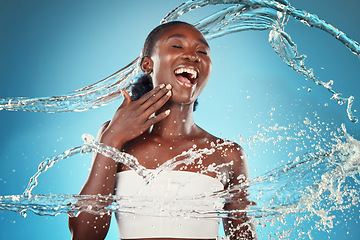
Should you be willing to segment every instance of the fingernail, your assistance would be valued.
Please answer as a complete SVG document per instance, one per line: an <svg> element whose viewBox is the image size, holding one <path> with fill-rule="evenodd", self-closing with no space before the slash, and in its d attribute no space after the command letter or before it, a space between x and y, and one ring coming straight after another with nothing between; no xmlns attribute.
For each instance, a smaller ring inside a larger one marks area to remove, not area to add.
<svg viewBox="0 0 360 240"><path fill-rule="evenodd" d="M165 87L165 84L162 84L158 87L161 89Z"/></svg>
<svg viewBox="0 0 360 240"><path fill-rule="evenodd" d="M166 87L166 89L170 90L172 87L170 84L167 84Z"/></svg>
<svg viewBox="0 0 360 240"><path fill-rule="evenodd" d="M171 91L168 91L166 95L170 96L171 95Z"/></svg>
<svg viewBox="0 0 360 240"><path fill-rule="evenodd" d="M165 111L165 114L168 115L170 114L170 109L169 109Z"/></svg>

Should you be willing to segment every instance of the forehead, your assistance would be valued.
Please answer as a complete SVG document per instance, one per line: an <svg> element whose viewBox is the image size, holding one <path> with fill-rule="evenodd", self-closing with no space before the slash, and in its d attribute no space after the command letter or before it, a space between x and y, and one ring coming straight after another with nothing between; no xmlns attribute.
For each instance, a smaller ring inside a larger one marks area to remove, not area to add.
<svg viewBox="0 0 360 240"><path fill-rule="evenodd" d="M194 40L207 46L209 46L207 42L199 30L197 30L194 26L186 24L178 24L171 26L164 30L164 32L159 36L158 41L162 43L172 38L185 38L190 40Z"/></svg>

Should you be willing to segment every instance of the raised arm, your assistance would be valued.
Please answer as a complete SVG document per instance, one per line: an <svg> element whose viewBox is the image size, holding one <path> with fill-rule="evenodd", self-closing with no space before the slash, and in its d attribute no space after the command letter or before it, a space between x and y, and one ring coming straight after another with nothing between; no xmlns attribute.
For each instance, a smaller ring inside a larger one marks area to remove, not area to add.
<svg viewBox="0 0 360 240"><path fill-rule="evenodd" d="M124 102L115 113L111 121L104 124L100 129L97 137L97 141L118 149L121 149L124 143L133 139L145 132L152 125L168 116L169 112L165 111L155 116L151 117L153 113L160 109L171 96L171 86L160 85L152 90L136 101L132 102L129 95L123 91L124 98ZM92 166L88 178L79 194L84 195L111 195L114 193L115 181L118 164L110 158L106 157L101 154L94 153ZM76 217L69 217L69 226L72 236L72 240L101 240L105 238L107 234L110 225L111 215L108 214L101 216L83 212ZM86 202L82 202L81 204L86 204Z"/></svg>
<svg viewBox="0 0 360 240"><path fill-rule="evenodd" d="M256 230L254 224L249 222L251 218L247 217L246 212L236 212L238 210L244 210L248 209L252 203L248 200L248 194L247 189L242 188L232 192L233 196L232 201L225 204L225 210L233 211L234 209L235 213L230 213L228 218L224 218L223 222L226 235L232 240L237 240L241 239L252 240L257 239ZM230 181L227 188L232 188L250 179L249 170L247 160L245 152L239 145L235 144L227 150L227 156L228 160L233 162L233 163L230 175Z"/></svg>

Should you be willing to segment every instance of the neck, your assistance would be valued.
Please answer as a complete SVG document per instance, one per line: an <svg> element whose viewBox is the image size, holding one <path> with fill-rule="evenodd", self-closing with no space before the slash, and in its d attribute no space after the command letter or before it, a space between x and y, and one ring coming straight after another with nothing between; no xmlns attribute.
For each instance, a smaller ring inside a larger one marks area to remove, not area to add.
<svg viewBox="0 0 360 240"><path fill-rule="evenodd" d="M162 138L172 139L181 138L185 138L193 134L196 129L196 126L193 119L193 104L185 104L169 103L169 102L163 106L157 113L158 114L169 109L170 109L170 114L164 119L154 125L151 133L158 136Z"/></svg>

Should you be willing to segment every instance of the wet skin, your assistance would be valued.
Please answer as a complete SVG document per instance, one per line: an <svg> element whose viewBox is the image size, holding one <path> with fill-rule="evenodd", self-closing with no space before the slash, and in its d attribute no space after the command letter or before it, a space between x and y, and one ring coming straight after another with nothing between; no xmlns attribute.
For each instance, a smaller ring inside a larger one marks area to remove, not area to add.
<svg viewBox="0 0 360 240"><path fill-rule="evenodd" d="M169 102L184 104L190 105L197 99L205 87L210 76L212 65L209 47L200 32L199 32L191 26L183 25L183 27L168 29L158 40L154 49L155 50L151 57L145 57L143 61L144 70L152 69L151 74L153 80L154 86L156 86L162 83L172 85L172 96ZM189 68L197 71L197 77L195 83L184 86L177 78L173 71L181 67Z"/></svg>
<svg viewBox="0 0 360 240"><path fill-rule="evenodd" d="M212 65L210 57L210 50L203 36L195 27L185 24L178 24L167 28L157 40L152 55L143 57L141 64L141 68L144 73L151 75L155 88L136 101L132 101L127 93L123 91L124 101L114 115L111 121L104 124L99 131L97 141L101 142L133 155L138 159L140 164L150 169L154 169L163 163L196 145L196 149L207 148L212 148L211 144L223 143L223 141L205 131L194 123L193 116L193 104L205 87L210 75ZM232 143L223 148L215 148L215 153L202 158L202 166L206 167L212 164L218 165L231 162L231 166L223 167L220 171L225 177L222 182L226 188L239 183L237 177L242 175L249 177L246 155L239 145ZM106 195L113 194L115 186L115 177L117 172L129 169L126 165L114 163L114 161L99 154L95 154L93 158L93 164L88 178L80 194L97 194ZM105 239L110 223L110 215L99 217L82 212L78 217L69 219L69 227L72 233L73 239ZM230 235L229 228L245 222L238 220L224 220L225 233ZM245 234L246 239L256 239L251 237L245 228L240 228L234 235ZM187 75L174 74L184 68L193 73L193 79ZM224 209L244 209L244 206L226 204ZM186 171L200 171L195 164L187 166ZM215 177L215 173L208 173L210 177ZM179 170L183 166L179 165L175 170ZM246 198L246 193L243 194L240 198Z"/></svg>

